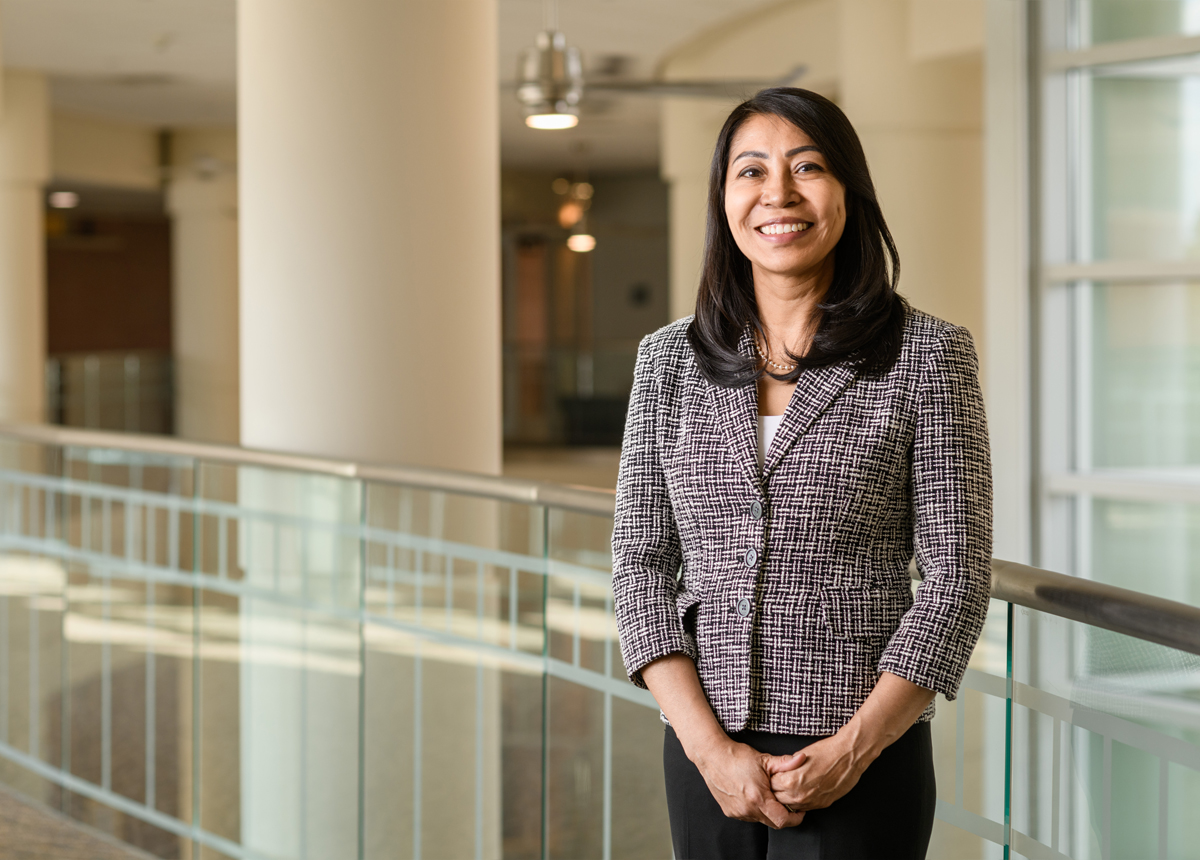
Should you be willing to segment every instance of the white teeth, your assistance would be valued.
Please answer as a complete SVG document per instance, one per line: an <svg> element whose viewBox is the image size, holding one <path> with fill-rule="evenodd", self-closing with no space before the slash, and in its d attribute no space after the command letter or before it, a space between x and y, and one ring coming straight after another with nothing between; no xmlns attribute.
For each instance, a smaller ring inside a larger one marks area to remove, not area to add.
<svg viewBox="0 0 1200 860"><path fill-rule="evenodd" d="M765 235L778 235L790 232L800 232L806 230L811 225L804 223L794 223L790 224L781 224L765 225L759 229Z"/></svg>

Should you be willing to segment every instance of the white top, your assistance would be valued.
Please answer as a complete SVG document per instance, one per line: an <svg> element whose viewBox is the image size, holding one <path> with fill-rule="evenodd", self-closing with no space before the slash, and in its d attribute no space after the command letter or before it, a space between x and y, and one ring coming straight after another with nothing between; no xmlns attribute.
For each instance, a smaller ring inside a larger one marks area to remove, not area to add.
<svg viewBox="0 0 1200 860"><path fill-rule="evenodd" d="M769 450L774 437L783 419L784 415L765 416L761 414L758 418L758 460L760 467L764 464L766 454Z"/></svg>

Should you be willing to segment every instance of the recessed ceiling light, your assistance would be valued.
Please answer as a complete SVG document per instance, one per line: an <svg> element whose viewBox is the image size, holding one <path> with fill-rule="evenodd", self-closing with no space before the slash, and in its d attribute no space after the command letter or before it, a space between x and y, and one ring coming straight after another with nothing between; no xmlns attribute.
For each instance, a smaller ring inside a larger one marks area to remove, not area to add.
<svg viewBox="0 0 1200 860"><path fill-rule="evenodd" d="M570 250L579 253L586 253L594 250L596 243L595 238L589 234L574 234L567 238L567 245Z"/></svg>
<svg viewBox="0 0 1200 860"><path fill-rule="evenodd" d="M63 209L70 209L75 208L79 205L80 199L79 195L75 192L69 191L55 191L48 194L48 203L52 208Z"/></svg>
<svg viewBox="0 0 1200 860"><path fill-rule="evenodd" d="M525 118L526 125L531 128L542 130L557 130L573 128L578 125L579 120L577 116L567 113L545 113L531 115Z"/></svg>

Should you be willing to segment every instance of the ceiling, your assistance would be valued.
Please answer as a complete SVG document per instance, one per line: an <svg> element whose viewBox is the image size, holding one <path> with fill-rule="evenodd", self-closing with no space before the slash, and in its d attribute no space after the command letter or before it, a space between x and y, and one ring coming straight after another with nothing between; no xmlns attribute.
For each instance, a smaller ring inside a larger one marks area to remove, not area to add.
<svg viewBox="0 0 1200 860"><path fill-rule="evenodd" d="M60 109L161 126L232 125L236 119L236 0L0 0L0 32L3 62L7 66L39 69L51 74L54 104ZM650 167L658 163L658 100L643 96L586 94L579 128L567 131L534 131L525 127L511 86L519 52L531 44L544 21L545 0L498 0L502 162L510 166L581 170ZM722 22L766 4L764 0L558 0L559 27L582 52L588 74L607 67L626 77L649 77L669 52Z"/></svg>

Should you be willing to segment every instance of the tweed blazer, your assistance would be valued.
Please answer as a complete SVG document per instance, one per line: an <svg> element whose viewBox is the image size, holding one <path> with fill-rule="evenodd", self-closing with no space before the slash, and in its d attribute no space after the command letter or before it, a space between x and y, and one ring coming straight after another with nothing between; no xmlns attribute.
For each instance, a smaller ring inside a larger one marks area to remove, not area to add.
<svg viewBox="0 0 1200 860"><path fill-rule="evenodd" d="M724 729L808 735L831 735L851 719L885 670L954 699L984 621L989 599L992 510L990 453L973 343L967 331L915 310L908 312L899 359L887 373L867 377L845 363L803 372L761 469L757 457L757 386L725 389L701 376L686 336L688 317L647 336L640 345L621 458L613 539L613 589L622 656L631 681L645 687L639 670L659 657L679 651L694 659L705 694ZM914 552L923 578L914 598L908 568ZM748 330L739 349L752 356L754 343ZM932 704L920 719L932 719Z"/></svg>

